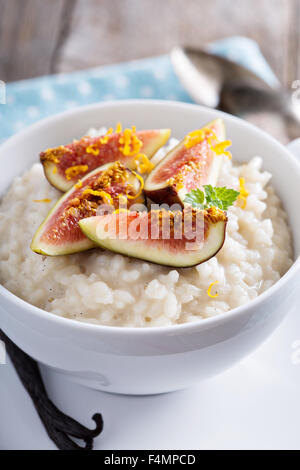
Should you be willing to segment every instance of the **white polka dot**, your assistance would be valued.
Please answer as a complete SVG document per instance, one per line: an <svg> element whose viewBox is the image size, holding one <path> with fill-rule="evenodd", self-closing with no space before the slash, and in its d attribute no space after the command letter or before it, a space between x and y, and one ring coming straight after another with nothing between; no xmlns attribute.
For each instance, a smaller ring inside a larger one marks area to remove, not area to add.
<svg viewBox="0 0 300 470"><path fill-rule="evenodd" d="M67 82L67 74L58 74L56 77L56 82L59 84L63 84Z"/></svg>
<svg viewBox="0 0 300 470"><path fill-rule="evenodd" d="M65 109L72 109L78 105L79 104L75 101L67 101L65 104Z"/></svg>
<svg viewBox="0 0 300 470"><path fill-rule="evenodd" d="M108 101L116 99L114 98L116 97L112 94L107 94L105 95L104 95L102 99L105 101Z"/></svg>
<svg viewBox="0 0 300 470"><path fill-rule="evenodd" d="M91 85L87 82L86 81L79 83L77 88L80 94L85 95L87 95L91 93L92 89Z"/></svg>
<svg viewBox="0 0 300 470"><path fill-rule="evenodd" d="M127 87L129 83L129 79L124 75L120 75L115 78L115 83L118 88L125 88Z"/></svg>
<svg viewBox="0 0 300 470"><path fill-rule="evenodd" d="M158 80L162 80L166 78L166 70L161 68L161 69L158 68L153 71L153 76Z"/></svg>
<svg viewBox="0 0 300 470"><path fill-rule="evenodd" d="M167 97L168 100L174 101L178 100L178 98L176 94L169 94Z"/></svg>
<svg viewBox="0 0 300 470"><path fill-rule="evenodd" d="M140 92L141 96L145 97L146 98L153 96L153 89L149 86L143 86L142 88L141 86Z"/></svg>
<svg viewBox="0 0 300 470"><path fill-rule="evenodd" d="M42 98L46 101L50 101L54 100L55 96L54 90L52 88L48 87L43 87L40 92Z"/></svg>
<svg viewBox="0 0 300 470"><path fill-rule="evenodd" d="M38 117L40 113L38 108L33 106L31 106L27 108L27 114L30 118L34 118Z"/></svg>
<svg viewBox="0 0 300 470"><path fill-rule="evenodd" d="M6 104L14 104L15 102L15 96L13 95L7 95L6 98Z"/></svg>
<svg viewBox="0 0 300 470"><path fill-rule="evenodd" d="M22 121L16 121L13 126L14 131L17 131L15 132L19 131L25 127L25 123Z"/></svg>

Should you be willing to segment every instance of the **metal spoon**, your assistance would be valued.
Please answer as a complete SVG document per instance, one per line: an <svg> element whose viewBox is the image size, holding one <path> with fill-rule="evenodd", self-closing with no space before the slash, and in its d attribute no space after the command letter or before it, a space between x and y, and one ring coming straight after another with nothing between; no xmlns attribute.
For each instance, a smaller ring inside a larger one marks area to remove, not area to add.
<svg viewBox="0 0 300 470"><path fill-rule="evenodd" d="M186 47L176 47L171 52L171 60L175 71L182 84L196 102L209 107L217 108L235 115L243 116L249 113L266 111L279 114L284 121L288 135L292 140L300 136L300 104L292 100L292 96L279 85L271 86L258 76L246 68L234 62L204 50L197 50Z"/></svg>

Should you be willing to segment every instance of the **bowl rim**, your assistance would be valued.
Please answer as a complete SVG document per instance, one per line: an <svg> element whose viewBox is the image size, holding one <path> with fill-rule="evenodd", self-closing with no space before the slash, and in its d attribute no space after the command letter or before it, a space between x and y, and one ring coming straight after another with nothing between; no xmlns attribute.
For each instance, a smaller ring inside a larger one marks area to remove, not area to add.
<svg viewBox="0 0 300 470"><path fill-rule="evenodd" d="M79 329L83 331L115 335L132 335L136 336L167 335L174 335L182 333L189 333L223 325L238 317L242 317L272 296L274 292L288 284L293 277L300 273L300 256L298 256L285 274L269 288L264 292L245 304L210 318L196 320L192 322L165 326L141 327L114 326L90 323L60 316L31 304L11 292L0 283L0 298L4 297L7 301L35 316L51 322L63 327ZM223 117L227 120L234 122L246 129L251 129L271 144L277 146L285 156L294 165L300 176L300 163L296 158L284 145L268 134L245 120L221 111L207 108L198 104L164 100L136 99L126 99L93 103L88 105L78 107L49 116L31 125L10 137L0 145L1 152L12 144L17 144L26 134L34 132L38 129L56 121L72 115L87 112L95 108L104 108L123 107L133 105L142 107L151 105L187 109L196 109L215 112L217 117Z"/></svg>

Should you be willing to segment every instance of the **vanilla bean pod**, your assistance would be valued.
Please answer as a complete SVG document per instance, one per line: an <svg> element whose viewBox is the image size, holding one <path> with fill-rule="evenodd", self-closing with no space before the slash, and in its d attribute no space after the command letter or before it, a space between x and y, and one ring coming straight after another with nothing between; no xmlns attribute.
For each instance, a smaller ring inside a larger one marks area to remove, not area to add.
<svg viewBox="0 0 300 470"><path fill-rule="evenodd" d="M48 397L39 369L38 364L34 360L21 350L0 330L0 338L5 344L7 352L23 385L29 394L44 426L50 438L60 450L92 450L94 438L101 434L103 427L103 422L101 414L97 413L92 417L96 424L95 430L90 430L62 412L56 407ZM85 445L82 447L73 441L70 436L84 441Z"/></svg>

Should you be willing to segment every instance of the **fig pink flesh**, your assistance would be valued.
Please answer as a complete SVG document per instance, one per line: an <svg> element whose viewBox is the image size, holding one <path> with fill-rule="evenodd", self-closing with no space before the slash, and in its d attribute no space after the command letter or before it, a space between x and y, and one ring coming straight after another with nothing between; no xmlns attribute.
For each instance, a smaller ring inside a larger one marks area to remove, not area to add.
<svg viewBox="0 0 300 470"><path fill-rule="evenodd" d="M166 203L171 204L178 203L182 205L185 195L193 189L199 188L205 184L216 184L222 161L222 155L216 155L208 141L208 136L202 141L197 143L191 147L187 147L183 139L175 148L171 149L162 161L152 170L145 183L145 194L152 200L157 203ZM218 119L205 126L214 132L217 138L222 142L225 138L225 131L223 121Z"/></svg>
<svg viewBox="0 0 300 470"><path fill-rule="evenodd" d="M134 160L137 155L125 155L119 150L120 146L119 140L122 134L116 133L110 135L107 143L100 144L100 137L86 137L59 148L59 155L56 163L48 159L47 152L41 152L40 157L43 164L46 177L52 185L64 191L69 190L77 180L96 168L108 163L116 161L120 161L126 165L129 169L135 169L136 165ZM167 129L159 129L157 130L147 130L139 131L135 134L142 143L140 153L144 153L150 159L158 149L167 142L171 131ZM65 173L67 169L74 166L86 166L86 169L78 172L74 178L68 179ZM96 150L93 154L87 150L91 145Z"/></svg>
<svg viewBox="0 0 300 470"><path fill-rule="evenodd" d="M129 179L123 182L111 182L111 184L103 189L98 180L103 174L106 180L106 171L116 167L120 169L119 162L115 163L106 165L93 171L82 180L81 185L76 185L61 198L50 212L48 216L38 230L32 242L31 247L35 252L52 255L75 252L90 248L93 244L85 236L82 232L78 224L79 220L86 217L95 216L97 208L101 205L106 204L105 208L110 209L109 203L113 202L116 207L119 202L118 195L124 195L129 191L133 195L139 193L140 183L133 173L122 165L123 170L127 172ZM104 200L101 196L92 194L86 195L82 194L88 189L96 191L104 191ZM134 198L127 199L127 207L129 207L138 200Z"/></svg>
<svg viewBox="0 0 300 470"><path fill-rule="evenodd" d="M199 211L193 210L193 216L191 226L187 221L187 228L181 210L173 214L171 225L169 217L171 213L164 211L163 217L159 218L160 211L152 211L145 213L132 212L125 214L121 213L83 219L79 224L84 233L95 243L105 249L136 258L150 261L162 265L182 267L194 266L214 256L221 248L224 242L227 218L225 213L214 208L206 211ZM170 229L169 234L165 222Z"/></svg>
<svg viewBox="0 0 300 470"><path fill-rule="evenodd" d="M185 179L185 185L187 190L193 189L193 187L197 187L207 180L210 163L214 156L214 153L209 148L207 141L204 141L188 149L184 146L182 146L172 159L168 160L165 164L161 166L159 170L152 179L152 183L158 184L168 180L172 177L176 176L184 165L192 161L199 162L199 155L201 155L202 170L201 173L197 174L191 172Z"/></svg>

